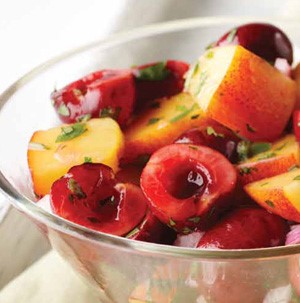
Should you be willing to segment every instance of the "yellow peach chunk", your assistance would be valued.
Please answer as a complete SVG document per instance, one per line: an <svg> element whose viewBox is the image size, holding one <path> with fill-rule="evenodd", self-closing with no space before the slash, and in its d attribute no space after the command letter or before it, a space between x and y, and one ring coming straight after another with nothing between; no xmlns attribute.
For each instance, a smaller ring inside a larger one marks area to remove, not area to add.
<svg viewBox="0 0 300 303"><path fill-rule="evenodd" d="M185 90L197 98L200 108L206 115L252 141L272 141L279 137L288 121L294 107L296 99L296 85L294 81L280 72L266 61L241 46L237 45L235 46L224 46L211 49L206 52L188 72L185 86Z"/></svg>
<svg viewBox="0 0 300 303"><path fill-rule="evenodd" d="M32 177L34 190L38 196L43 196L49 192L53 182L65 174L72 166L81 164L85 162L103 163L111 167L114 171L118 171L118 163L124 144L124 138L119 126L113 119L106 118L100 119L92 119L85 123L80 123L64 125L46 130L35 131L30 141L27 154L28 162Z"/></svg>
<svg viewBox="0 0 300 303"><path fill-rule="evenodd" d="M168 144L170 144L185 131L191 128L204 125L212 120L203 117L197 102L192 96L186 93L182 93L168 98L164 98L153 101L152 105L137 117L137 118L125 131L125 142L124 163L129 163L140 156L152 154L156 150Z"/></svg>

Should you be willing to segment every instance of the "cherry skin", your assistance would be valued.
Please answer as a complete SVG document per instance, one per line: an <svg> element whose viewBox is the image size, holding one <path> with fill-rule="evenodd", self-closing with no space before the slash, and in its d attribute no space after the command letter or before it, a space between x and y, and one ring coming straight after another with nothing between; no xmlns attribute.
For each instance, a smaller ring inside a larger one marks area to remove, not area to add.
<svg viewBox="0 0 300 303"><path fill-rule="evenodd" d="M292 45L289 39L284 32L275 26L270 24L264 23L250 23L238 27L233 29L225 34L216 42L214 46L240 45L259 56L263 58L267 61L273 64L277 58L283 58L287 60L290 65L293 61L293 50Z"/></svg>
<svg viewBox="0 0 300 303"><path fill-rule="evenodd" d="M269 247L284 245L286 235L289 229L287 222L279 216L270 213L262 208L254 207L248 207L244 208L236 209L226 215L213 227L204 234L197 245L198 248L223 249L245 249Z"/></svg>
<svg viewBox="0 0 300 303"><path fill-rule="evenodd" d="M121 236L126 234L141 222L146 213L147 207L147 202L142 192L138 186L127 183L117 183L111 168L103 164L89 163L85 163L71 168L66 175L54 182L51 189L50 196L51 205L53 212L66 219L89 228L99 231Z"/></svg>
<svg viewBox="0 0 300 303"><path fill-rule="evenodd" d="M213 126L194 128L187 131L182 134L176 139L174 143L182 143L194 145L204 145L216 150L223 154L229 161L233 163L237 163L238 159L237 147L238 143L241 139L236 136L233 132L226 128L220 125L215 125Z"/></svg>
<svg viewBox="0 0 300 303"><path fill-rule="evenodd" d="M54 91L51 96L55 109L61 120L66 123L73 123L78 121L88 115L95 118L102 117L109 117L113 118L119 122L121 126L125 126L133 110L135 102L135 88L134 79L131 70L102 70L90 74L70 84L59 90Z"/></svg>
<svg viewBox="0 0 300 303"><path fill-rule="evenodd" d="M216 151L204 146L200 146L184 144L171 144L160 149L153 154L143 170L141 178L141 187L148 201L149 208L159 220L173 228L178 232L189 233L193 228L198 227L204 228L213 222L214 217L220 212L228 208L229 197L235 188L237 180L237 174L236 170L233 166L223 155Z"/></svg>

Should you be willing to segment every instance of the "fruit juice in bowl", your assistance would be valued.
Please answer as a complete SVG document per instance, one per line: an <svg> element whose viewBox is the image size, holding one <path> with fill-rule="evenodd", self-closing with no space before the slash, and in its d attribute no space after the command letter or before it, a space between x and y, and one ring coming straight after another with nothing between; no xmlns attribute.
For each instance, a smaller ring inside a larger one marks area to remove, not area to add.
<svg viewBox="0 0 300 303"><path fill-rule="evenodd" d="M51 244L84 278L104 302L299 302L299 223L300 213L297 196L299 191L299 113L297 109L298 77L297 58L290 41L297 46L299 25L292 22L278 22L253 24L253 20L207 18L178 21L149 27L113 37L106 41L90 45L50 61L34 70L12 85L1 97L0 126L4 130L5 147L0 150L0 187L15 206L34 221L47 236ZM40 197L47 208L40 207Z"/></svg>

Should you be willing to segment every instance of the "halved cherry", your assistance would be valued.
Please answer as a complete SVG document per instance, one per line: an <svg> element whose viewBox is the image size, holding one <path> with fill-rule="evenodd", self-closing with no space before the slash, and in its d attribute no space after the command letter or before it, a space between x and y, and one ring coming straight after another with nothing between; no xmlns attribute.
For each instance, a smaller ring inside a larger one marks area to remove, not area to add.
<svg viewBox="0 0 300 303"><path fill-rule="evenodd" d="M129 233L126 237L130 239L143 241L148 242L166 244L172 244L176 236L175 235L173 230L172 230L166 225L162 223L153 215L151 211L148 211L143 221Z"/></svg>
<svg viewBox="0 0 300 303"><path fill-rule="evenodd" d="M232 131L228 129L223 126L216 123L215 125L208 126L190 129L182 134L176 139L174 143L182 143L194 145L204 145L209 147L218 151L228 158L232 163L236 163L238 160L237 146L239 141L242 141Z"/></svg>
<svg viewBox="0 0 300 303"><path fill-rule="evenodd" d="M55 182L52 186L50 194L52 208L55 213L64 218L91 229L116 235L123 235L127 233L140 223L146 214L147 206L146 200L140 188L132 184L117 183L114 177L112 170L107 165L99 164L85 163L71 168L66 175Z"/></svg>
<svg viewBox="0 0 300 303"><path fill-rule="evenodd" d="M204 234L197 245L198 248L236 249L245 249L269 247L284 245L286 235L289 229L287 222L279 216L270 213L262 208L253 207L244 208L236 209L226 215L213 227Z"/></svg>
<svg viewBox="0 0 300 303"><path fill-rule="evenodd" d="M179 232L188 233L195 227L205 228L205 226L211 224L215 215L228 207L230 203L229 197L236 185L237 179L237 174L235 169L231 163L220 153L205 146L201 146L182 144L174 144L163 147L154 153L147 164L142 173L141 180L141 187L148 200L149 206L155 215L163 222L167 224Z"/></svg>
<svg viewBox="0 0 300 303"><path fill-rule="evenodd" d="M137 107L143 107L145 101L174 95L182 91L184 84L184 80L183 75L188 71L189 66L186 62L173 60L169 60L165 62L157 62L139 66L133 69L133 73L135 77L136 90L137 102Z"/></svg>
<svg viewBox="0 0 300 303"><path fill-rule="evenodd" d="M73 123L87 116L96 117L109 117L113 118L119 122L121 126L125 125L132 112L135 102L135 89L134 78L131 70L102 70L90 74L70 84L59 90L54 91L51 95L55 109L62 121L66 123Z"/></svg>
<svg viewBox="0 0 300 303"><path fill-rule="evenodd" d="M238 27L233 29L225 34L214 44L215 46L236 45L240 45L271 63L274 63L277 58L283 58L287 60L290 65L293 61L293 50L292 45L289 39L284 32L275 26L270 24L264 23L250 23Z"/></svg>

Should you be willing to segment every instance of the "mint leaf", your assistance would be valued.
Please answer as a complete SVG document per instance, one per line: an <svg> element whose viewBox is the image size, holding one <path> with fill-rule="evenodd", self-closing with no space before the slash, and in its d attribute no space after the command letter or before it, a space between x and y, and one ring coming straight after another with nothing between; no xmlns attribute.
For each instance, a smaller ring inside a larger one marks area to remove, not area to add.
<svg viewBox="0 0 300 303"><path fill-rule="evenodd" d="M224 138L224 134L220 133L217 133L214 129L213 127L209 126L208 126L206 130L208 135L212 135L216 137L219 137Z"/></svg>
<svg viewBox="0 0 300 303"><path fill-rule="evenodd" d="M249 141L239 141L237 145L237 150L239 161L243 161L247 159L249 155L250 143Z"/></svg>
<svg viewBox="0 0 300 303"><path fill-rule="evenodd" d="M239 174L242 176L246 175L251 174L252 171L257 171L257 168L253 167L241 167L239 170Z"/></svg>
<svg viewBox="0 0 300 303"><path fill-rule="evenodd" d="M275 207L274 203L270 200L266 200L265 203L271 207L274 208Z"/></svg>
<svg viewBox="0 0 300 303"><path fill-rule="evenodd" d="M101 109L99 115L100 118L104 118L108 117L113 119L116 120L118 119L121 111L121 107L117 107L115 108L108 106L108 107Z"/></svg>
<svg viewBox="0 0 300 303"><path fill-rule="evenodd" d="M152 125L156 123L161 119L159 118L152 117L154 118L150 118L147 124L148 125Z"/></svg>
<svg viewBox="0 0 300 303"><path fill-rule="evenodd" d="M55 142L57 143L60 142L69 141L79 136L85 132L87 131L86 124L82 123L75 123L75 124L62 127L61 128L61 133L57 138Z"/></svg>
<svg viewBox="0 0 300 303"><path fill-rule="evenodd" d="M87 114L80 116L76 118L76 121L79 122L86 122L91 119L91 114Z"/></svg>
<svg viewBox="0 0 300 303"><path fill-rule="evenodd" d="M170 75L170 71L166 68L166 63L164 62L159 62L159 63L146 67L137 71L135 77L139 80L158 81L164 80L165 79Z"/></svg>
<svg viewBox="0 0 300 303"><path fill-rule="evenodd" d="M256 143L252 143L250 147L250 152L251 156L254 156L260 153L270 150L272 148L272 144L271 143L263 142L254 142Z"/></svg>
<svg viewBox="0 0 300 303"><path fill-rule="evenodd" d="M92 158L90 157L84 157L84 163L92 163Z"/></svg>
<svg viewBox="0 0 300 303"><path fill-rule="evenodd" d="M169 120L172 123L174 123L180 120L188 115L194 110L200 107L197 105L199 104L195 103L189 108L186 108L184 105L185 109L183 110L181 110L181 113ZM181 108L183 109L183 107Z"/></svg>
<svg viewBox="0 0 300 303"><path fill-rule="evenodd" d="M86 198L86 194L85 194L80 186L75 179L71 178L68 181L68 185L67 183L68 188L71 192L73 194L79 199L81 199Z"/></svg>

